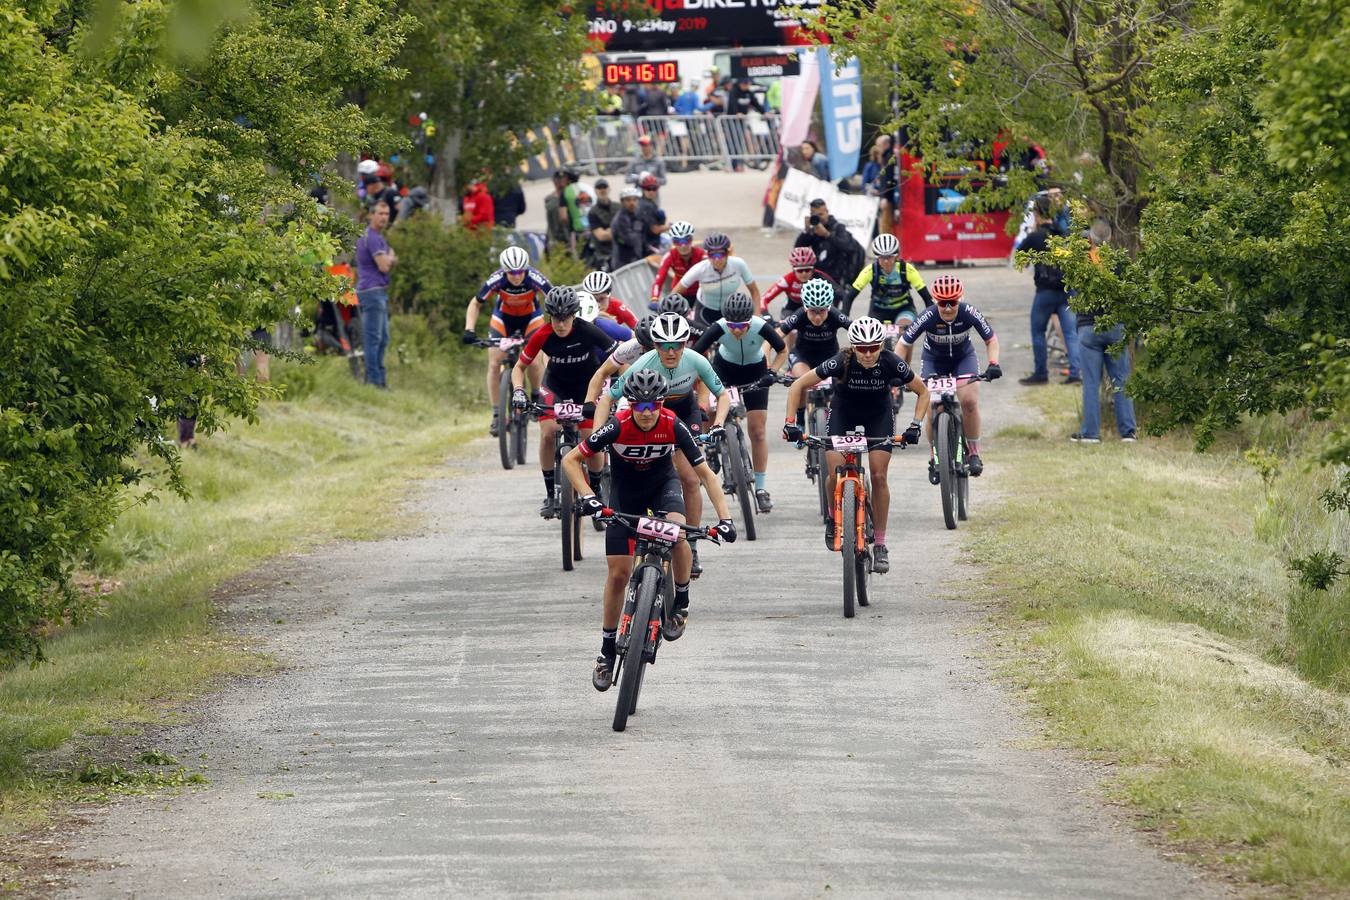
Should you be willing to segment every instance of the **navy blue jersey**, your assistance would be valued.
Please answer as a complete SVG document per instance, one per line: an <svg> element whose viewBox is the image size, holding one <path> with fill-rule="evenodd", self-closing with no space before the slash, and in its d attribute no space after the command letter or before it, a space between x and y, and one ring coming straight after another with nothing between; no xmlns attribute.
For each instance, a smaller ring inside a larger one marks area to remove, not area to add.
<svg viewBox="0 0 1350 900"><path fill-rule="evenodd" d="M940 317L938 306L929 307L903 331L902 339L905 344L913 345L921 334L925 336L924 352L946 356L963 355L971 345L969 333L973 330L978 333L986 343L994 337L995 332L979 310L963 302L958 305L956 318L949 324Z"/></svg>

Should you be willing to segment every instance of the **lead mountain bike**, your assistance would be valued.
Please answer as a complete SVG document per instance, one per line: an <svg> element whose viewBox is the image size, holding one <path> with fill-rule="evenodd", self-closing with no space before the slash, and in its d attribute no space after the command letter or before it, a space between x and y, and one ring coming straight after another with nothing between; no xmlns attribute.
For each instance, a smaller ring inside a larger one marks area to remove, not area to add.
<svg viewBox="0 0 1350 900"><path fill-rule="evenodd" d="M607 524L622 523L632 526L637 535L635 554L638 560L628 584L616 642L616 655L611 684L619 683L619 690L613 722L614 731L624 731L629 717L636 712L645 666L654 664L663 637L674 630L674 579L672 569L672 551L680 539L720 541L712 530L663 519L622 513L606 508L598 517Z"/></svg>
<svg viewBox="0 0 1350 900"><path fill-rule="evenodd" d="M517 464L526 463L528 426L530 421L528 411L513 411L510 401L513 390L511 373L527 340L518 332L510 336L477 341L474 345L483 348L497 348L505 353L500 369L499 396L496 411L498 426L498 438L500 458L504 469L510 470Z"/></svg>
<svg viewBox="0 0 1350 900"><path fill-rule="evenodd" d="M531 403L526 413L536 417L543 413L552 413L559 426L555 439L554 468L556 479L555 491L558 502L563 571L573 571L575 561L582 560L582 531L581 522L584 517L570 480L563 473L562 460L580 441L580 424L593 413L593 405L556 401L551 405Z"/></svg>
<svg viewBox="0 0 1350 900"><path fill-rule="evenodd" d="M932 431L944 519L947 529L955 530L958 522L967 520L970 475L966 460L967 456L962 413L956 389L963 383L990 380L987 375L957 377L953 376L930 377L924 380L930 392L933 417Z"/></svg>

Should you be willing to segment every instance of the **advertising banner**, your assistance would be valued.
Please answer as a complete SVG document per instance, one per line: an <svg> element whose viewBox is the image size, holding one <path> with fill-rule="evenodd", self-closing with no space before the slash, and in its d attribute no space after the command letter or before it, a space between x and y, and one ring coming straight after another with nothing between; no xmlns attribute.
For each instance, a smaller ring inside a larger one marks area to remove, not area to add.
<svg viewBox="0 0 1350 900"><path fill-rule="evenodd" d="M857 173L863 134L861 69L858 59L854 57L837 64L830 55L830 47L818 48L821 84L820 93L830 172L835 181Z"/></svg>
<svg viewBox="0 0 1350 900"><path fill-rule="evenodd" d="M810 215L810 200L817 198L824 200L831 215L844 224L850 233L864 248L869 247L877 213L877 198L862 195L846 194L833 185L795 169L790 169L779 191L775 211L775 226L801 231Z"/></svg>
<svg viewBox="0 0 1350 900"><path fill-rule="evenodd" d="M590 36L607 52L801 45L809 43L806 33L802 31L803 17L818 10L828 0L646 0L654 15L646 18L632 13L642 4L628 0L592 0L585 8L588 16Z"/></svg>
<svg viewBox="0 0 1350 900"><path fill-rule="evenodd" d="M734 79L768 77L790 77L800 75L801 66L797 52L775 52L773 53L750 53L732 55L730 62L730 74Z"/></svg>

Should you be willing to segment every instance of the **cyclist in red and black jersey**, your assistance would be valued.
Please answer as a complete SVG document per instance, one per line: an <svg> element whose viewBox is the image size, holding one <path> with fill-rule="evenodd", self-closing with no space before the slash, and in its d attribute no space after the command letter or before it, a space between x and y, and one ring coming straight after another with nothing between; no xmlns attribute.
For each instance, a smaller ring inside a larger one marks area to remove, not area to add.
<svg viewBox="0 0 1350 900"><path fill-rule="evenodd" d="M662 258L650 294L650 305L654 311L662 296L667 278L671 278L671 283L677 285L688 270L706 257L706 251L701 247L693 245L694 226L686 221L677 221L671 225L669 232L674 247ZM685 288L682 293L691 303L697 298L698 286L692 285Z"/></svg>
<svg viewBox="0 0 1350 900"><path fill-rule="evenodd" d="M478 339L476 327L483 303L493 303L490 330L496 338L504 338L519 334L528 338L542 323L541 302L553 286L544 275L529 265L529 255L523 248L512 246L502 251L499 258L501 267L486 280L479 291L469 302L465 317L464 343L472 346ZM497 414L499 399L499 369L505 353L493 346L488 352L486 379L488 394L493 411L491 433L496 436L498 427ZM542 381L542 363L530 369L530 381L537 387Z"/></svg>
<svg viewBox="0 0 1350 900"><path fill-rule="evenodd" d="M838 292L838 286L830 275L823 270L816 267L817 258L815 252L811 247L793 247L789 254L790 270L764 292L760 304L760 314L766 313L772 300L782 293L787 297L779 318L784 319L802 308L801 291L806 282L816 279L822 279Z"/></svg>
<svg viewBox="0 0 1350 900"><path fill-rule="evenodd" d="M603 359L607 357L617 343L598 327L577 317L581 302L574 288L559 285L550 291L543 303L549 321L536 330L522 352L511 374L513 386L512 407L522 411L529 405L524 385L526 371L542 351L548 359L543 382L542 403L548 405L558 402L584 403L588 384ZM559 502L556 496L554 463L555 441L558 428L553 412L540 413L540 435L539 458L547 493L539 514L548 519L559 515ZM583 438L590 433L593 423L588 417L580 423L580 434ZM597 459L591 475L592 484L598 484L602 463Z"/></svg>
<svg viewBox="0 0 1350 900"><path fill-rule="evenodd" d="M672 460L675 450L681 451L696 470L720 520L715 529L722 539L734 543L737 533L717 476L712 472L691 432L672 411L663 407L667 380L652 369L631 372L622 389L631 406L604 424L563 459L563 467L586 512L593 515L606 507L588 484L585 462L607 450L611 461L611 509L635 515L649 514L680 522L685 521L682 485ZM632 572L636 536L630 527L616 522L610 525L606 536L607 567L602 626L602 647L593 672L593 686L604 692L610 685L616 650L615 645L624 592ZM681 633L688 614L692 556L688 542L681 540L675 547L672 559L675 591L675 615L678 625L672 640Z"/></svg>
<svg viewBox="0 0 1350 900"><path fill-rule="evenodd" d="M593 295L599 308L600 314L614 320L630 329L634 329L637 324L637 318L627 304L612 295L613 278L608 272L597 270L586 275L581 284L581 289Z"/></svg>

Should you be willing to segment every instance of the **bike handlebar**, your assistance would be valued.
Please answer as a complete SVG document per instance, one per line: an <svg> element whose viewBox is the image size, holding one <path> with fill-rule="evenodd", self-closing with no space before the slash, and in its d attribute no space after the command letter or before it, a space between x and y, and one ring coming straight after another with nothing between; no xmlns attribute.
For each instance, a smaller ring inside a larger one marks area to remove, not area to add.
<svg viewBox="0 0 1350 900"><path fill-rule="evenodd" d="M808 447L818 447L837 452L847 452L836 450L831 440L811 435L804 435L802 440L795 442L796 449L801 449ZM903 450L909 446L907 442L893 438L866 438L866 445L868 450L882 449L886 447L898 447Z"/></svg>
<svg viewBox="0 0 1350 900"><path fill-rule="evenodd" d="M635 526L640 518L647 518L670 524L677 525L690 541L703 540L708 540L720 545L722 541L715 531L714 527L691 526L666 519L657 519L651 516L641 516L620 512L607 507L598 515L599 521L607 525L619 522Z"/></svg>

